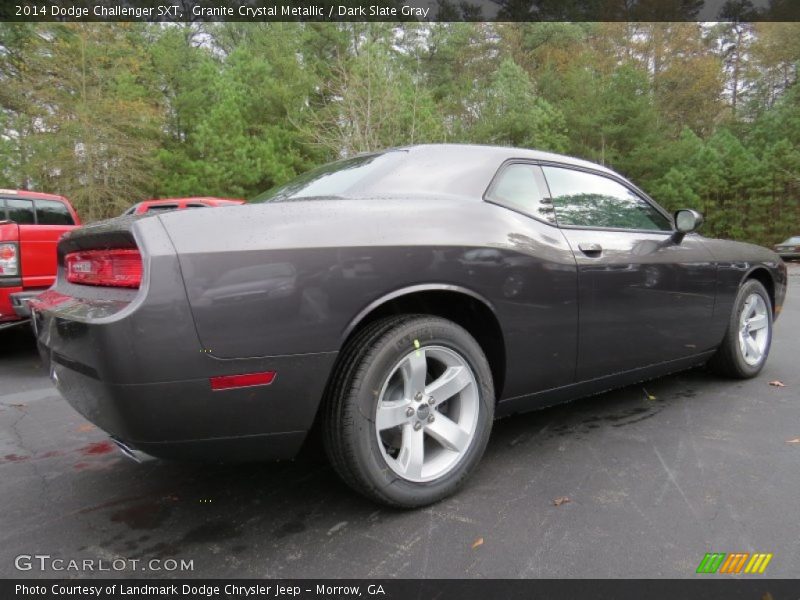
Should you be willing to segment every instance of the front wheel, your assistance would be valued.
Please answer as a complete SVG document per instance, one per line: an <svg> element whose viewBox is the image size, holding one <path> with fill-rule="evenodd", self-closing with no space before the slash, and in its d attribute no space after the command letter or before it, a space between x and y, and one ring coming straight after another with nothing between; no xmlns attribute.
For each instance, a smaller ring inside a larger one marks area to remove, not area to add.
<svg viewBox="0 0 800 600"><path fill-rule="evenodd" d="M327 395L324 422L326 450L335 469L352 488L370 498L392 506L415 507L433 503L451 494L463 483L480 459L487 444L493 419L494 395L490 368L480 346L468 332L454 323L438 317L412 315L382 319L366 327L345 348Z"/></svg>
<svg viewBox="0 0 800 600"><path fill-rule="evenodd" d="M771 344L773 322L771 300L765 288L759 281L751 279L745 282L739 290L730 319L728 329L722 343L716 353L709 362L709 366L718 373L735 378L751 378L757 375L763 367L768 356Z"/></svg>

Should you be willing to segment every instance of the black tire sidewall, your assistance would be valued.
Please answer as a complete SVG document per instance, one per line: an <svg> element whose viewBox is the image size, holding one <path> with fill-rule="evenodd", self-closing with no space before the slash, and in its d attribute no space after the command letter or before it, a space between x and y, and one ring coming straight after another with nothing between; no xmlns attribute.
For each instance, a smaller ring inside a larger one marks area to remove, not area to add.
<svg viewBox="0 0 800 600"><path fill-rule="evenodd" d="M742 377L753 377L761 371L767 360L771 346L773 329L772 303L768 293L762 284L755 280L749 280L741 287L732 312L727 343L731 344L730 353L734 362L734 367ZM745 361L739 346L738 334L741 315L744 309L746 299L754 293L762 297L767 307L768 329L768 340L762 358L756 365L750 365Z"/></svg>
<svg viewBox="0 0 800 600"><path fill-rule="evenodd" d="M477 342L463 329L454 323L438 318L419 318L400 325L383 336L365 371L353 399L357 404L353 426L354 459L358 462L360 471L380 494L399 506L420 506L434 502L454 492L478 463L485 449L491 431L495 401L490 368ZM465 359L471 368L479 389L479 412L475 435L465 455L448 474L429 482L410 482L399 477L387 464L381 451L374 424L379 395L387 377L400 360L416 348L415 341L421 346L441 346L451 349Z"/></svg>

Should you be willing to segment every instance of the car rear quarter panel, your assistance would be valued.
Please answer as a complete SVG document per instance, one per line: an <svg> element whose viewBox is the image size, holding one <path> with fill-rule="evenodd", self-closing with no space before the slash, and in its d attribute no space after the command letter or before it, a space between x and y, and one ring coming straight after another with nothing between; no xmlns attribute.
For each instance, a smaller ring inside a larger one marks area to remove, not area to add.
<svg viewBox="0 0 800 600"><path fill-rule="evenodd" d="M160 223L155 219L128 219L133 237L123 235L119 219L85 227L70 234L59 244L59 254L64 254L100 244L115 246L138 244L144 258L143 286L138 290L75 285L66 281L61 265L56 286L42 294L41 301L51 307L54 318L48 322L53 331L40 333L40 339L57 357L68 357L71 363L79 364L103 381L121 384L168 381L196 369L197 344L193 321L189 315L179 267L172 244ZM170 362L164 361L161 352L169 350Z"/></svg>
<svg viewBox="0 0 800 600"><path fill-rule="evenodd" d="M199 343L175 250L158 218L128 216L79 229L59 244L60 255L85 248L138 246L145 270L139 290L76 285L66 282L62 266L56 286L42 293L32 304L40 352L56 386L75 409L106 432L156 456L197 456L196 441L215 440L207 449L213 458L215 452L237 459L290 456L297 450L312 422L336 353L224 361L205 352ZM270 371L279 373L268 387L251 387L215 392L208 379L215 376Z"/></svg>
<svg viewBox="0 0 800 600"><path fill-rule="evenodd" d="M224 359L333 352L340 350L346 334L368 306L418 286L453 286L471 291L493 310L503 329L508 365L504 397L508 397L570 383L574 376L577 331L576 272L574 258L559 229L477 199L408 197L399 199L306 200L160 215L177 251L189 301L202 347L213 356Z"/></svg>

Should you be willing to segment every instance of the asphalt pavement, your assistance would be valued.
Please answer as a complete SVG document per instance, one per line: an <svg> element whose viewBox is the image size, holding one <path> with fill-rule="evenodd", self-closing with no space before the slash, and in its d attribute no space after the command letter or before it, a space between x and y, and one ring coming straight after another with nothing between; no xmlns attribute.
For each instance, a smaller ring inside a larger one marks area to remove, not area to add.
<svg viewBox="0 0 800 600"><path fill-rule="evenodd" d="M747 577L797 577L800 568L800 265L791 265L789 297L776 326L771 355L761 376L747 381L726 380L699 369L496 423L486 456L462 492L430 508L408 512L382 508L352 493L322 460L309 456L283 463L229 466L155 461L139 465L121 456L100 432L71 409L55 391L41 367L31 334L24 330L0 331L0 577L86 577L88 572L52 569L51 559L92 560L95 567L125 558L124 570L97 573L104 576L439 578L541 577L560 578L692 578L706 552L761 552L774 554L765 574ZM142 571L151 558L158 558L162 569L175 566L166 559L192 561L193 571ZM18 555L50 555L46 569L17 570L30 562Z"/></svg>

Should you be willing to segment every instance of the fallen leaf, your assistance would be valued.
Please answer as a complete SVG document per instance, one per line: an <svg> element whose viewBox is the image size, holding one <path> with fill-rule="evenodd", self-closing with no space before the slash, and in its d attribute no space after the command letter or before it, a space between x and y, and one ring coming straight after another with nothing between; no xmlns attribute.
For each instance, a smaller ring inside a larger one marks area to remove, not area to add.
<svg viewBox="0 0 800 600"><path fill-rule="evenodd" d="M471 546L472 550L484 544L484 539L485 538L481 537L477 539L476 539Z"/></svg>
<svg viewBox="0 0 800 600"><path fill-rule="evenodd" d="M775 380L775 381L768 382L770 386L779 387L786 387L784 383L778 380Z"/></svg>
<svg viewBox="0 0 800 600"><path fill-rule="evenodd" d="M78 432L87 432L92 430L95 429L95 426L87 423L80 426L77 429Z"/></svg>
<svg viewBox="0 0 800 600"><path fill-rule="evenodd" d="M786 443L791 444L800 444L800 438L793 438L795 439L787 440Z"/></svg>
<svg viewBox="0 0 800 600"><path fill-rule="evenodd" d="M644 388L642 388L646 399L652 401L656 400L656 396L652 395Z"/></svg>
<svg viewBox="0 0 800 600"><path fill-rule="evenodd" d="M19 408L25 407L28 406L24 403L13 403L8 406Z"/></svg>
<svg viewBox="0 0 800 600"><path fill-rule="evenodd" d="M553 500L553 505L555 506L559 506L563 504L571 502L570 498L565 496L561 497L559 497Z"/></svg>
<svg viewBox="0 0 800 600"><path fill-rule="evenodd" d="M338 523L333 526L328 530L327 535L332 535L337 532L344 528L348 525L348 521L343 521Z"/></svg>

